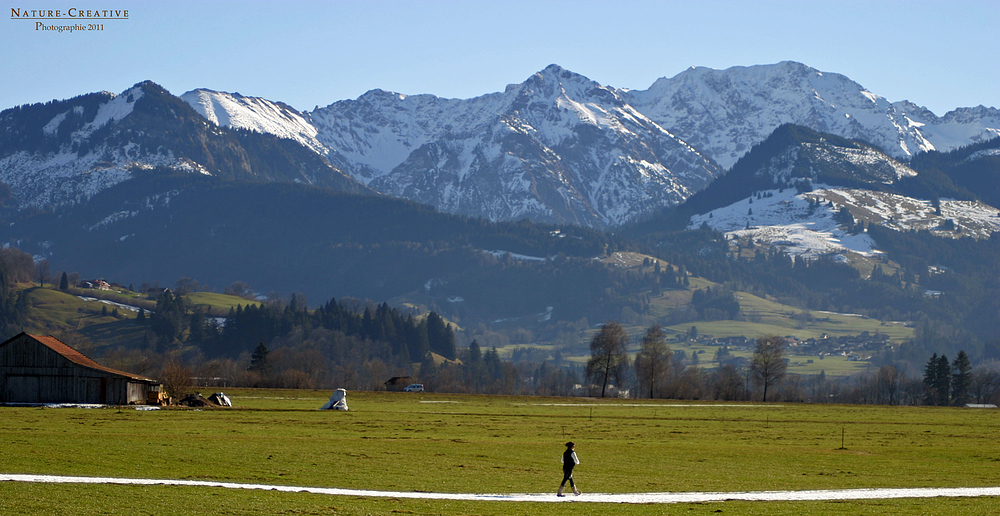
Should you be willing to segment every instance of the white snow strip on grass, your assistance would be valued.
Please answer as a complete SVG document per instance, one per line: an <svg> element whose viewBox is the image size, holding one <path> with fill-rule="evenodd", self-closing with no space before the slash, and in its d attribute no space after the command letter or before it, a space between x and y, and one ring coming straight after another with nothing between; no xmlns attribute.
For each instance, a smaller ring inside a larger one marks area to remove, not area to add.
<svg viewBox="0 0 1000 516"><path fill-rule="evenodd" d="M551 493L517 494L473 494L420 492L416 491L402 492L292 486L185 480L116 478L18 474L0 474L0 481L51 483L109 484L132 485L162 485L298 492L344 496L477 501L554 502L570 501L579 502L647 504L652 503L692 503L735 500L748 501L812 501L943 497L1000 497L1000 487L952 488L889 488L789 491L731 492L689 492L667 493L585 494L577 496L558 497Z"/></svg>

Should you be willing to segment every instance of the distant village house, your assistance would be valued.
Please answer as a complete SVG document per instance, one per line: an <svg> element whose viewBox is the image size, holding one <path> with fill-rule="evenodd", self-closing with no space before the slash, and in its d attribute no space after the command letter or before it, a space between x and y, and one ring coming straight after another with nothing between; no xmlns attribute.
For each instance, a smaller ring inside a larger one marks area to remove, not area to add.
<svg viewBox="0 0 1000 516"><path fill-rule="evenodd" d="M413 378L409 376L397 376L390 379L383 384L388 391L401 391L411 384L415 383Z"/></svg>
<svg viewBox="0 0 1000 516"><path fill-rule="evenodd" d="M79 283L79 287L89 289L104 290L111 291L111 286L107 281L100 279L96 280L84 280Z"/></svg>

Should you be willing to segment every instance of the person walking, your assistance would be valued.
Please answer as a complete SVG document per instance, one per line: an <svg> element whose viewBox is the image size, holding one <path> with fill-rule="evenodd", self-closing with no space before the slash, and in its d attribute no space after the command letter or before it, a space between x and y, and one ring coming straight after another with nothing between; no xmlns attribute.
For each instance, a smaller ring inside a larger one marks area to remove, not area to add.
<svg viewBox="0 0 1000 516"><path fill-rule="evenodd" d="M575 450L575 443L571 442L566 442L566 451L562 454L561 461L563 465L563 470L564 476L562 481L558 490L557 496L562 497L565 485L568 480L575 495L579 495L580 491L576 488L573 477L573 471L575 466L580 463Z"/></svg>

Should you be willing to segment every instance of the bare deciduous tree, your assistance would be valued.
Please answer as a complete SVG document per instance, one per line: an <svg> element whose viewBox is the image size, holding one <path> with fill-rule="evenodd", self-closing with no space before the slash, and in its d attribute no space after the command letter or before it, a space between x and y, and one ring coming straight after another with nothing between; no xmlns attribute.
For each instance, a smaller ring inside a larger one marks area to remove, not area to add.
<svg viewBox="0 0 1000 516"><path fill-rule="evenodd" d="M670 363L673 353L666 341L665 335L660 324L655 324L649 328L642 340L641 349L637 355L634 364L637 381L641 392L648 393L649 398L663 397L666 385L669 380Z"/></svg>
<svg viewBox="0 0 1000 516"><path fill-rule="evenodd" d="M766 403L768 390L779 382L786 375L787 363L784 357L784 338L775 336L758 338L751 362L751 372L755 383L763 388L762 398Z"/></svg>
<svg viewBox="0 0 1000 516"><path fill-rule="evenodd" d="M247 283L243 281L236 281L224 289L224 293L235 296L253 300L254 298L253 288Z"/></svg>
<svg viewBox="0 0 1000 516"><path fill-rule="evenodd" d="M39 281L39 286L44 288L44 284L48 279L50 272L50 265L48 260L42 260L36 264L36 269Z"/></svg>
<svg viewBox="0 0 1000 516"><path fill-rule="evenodd" d="M620 386L628 360L627 350L629 338L623 327L617 322L611 321L604 324L599 332L595 335L590 344L591 356L586 367L588 380L601 383L601 397L605 396L609 382L613 381Z"/></svg>
<svg viewBox="0 0 1000 516"><path fill-rule="evenodd" d="M192 375L190 369L178 362L170 361L163 368L160 380L167 395L175 399L179 399L190 393L192 385L191 379Z"/></svg>
<svg viewBox="0 0 1000 516"><path fill-rule="evenodd" d="M981 365L973 370L971 374L969 394L980 404L989 403L1000 389L1000 372L997 368L998 364L994 363Z"/></svg>
<svg viewBox="0 0 1000 516"><path fill-rule="evenodd" d="M905 374L892 365L883 365L877 370L876 377L877 400L880 403L891 405L895 405L899 404L900 393L906 378Z"/></svg>
<svg viewBox="0 0 1000 516"><path fill-rule="evenodd" d="M713 385L713 397L717 400L744 400L746 395L743 378L739 371L731 364L725 364L716 370Z"/></svg>

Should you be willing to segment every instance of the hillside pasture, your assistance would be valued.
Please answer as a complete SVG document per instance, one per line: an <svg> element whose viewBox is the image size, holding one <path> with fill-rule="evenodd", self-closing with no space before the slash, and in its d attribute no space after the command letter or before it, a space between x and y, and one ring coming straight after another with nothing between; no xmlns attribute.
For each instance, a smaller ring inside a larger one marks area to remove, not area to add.
<svg viewBox="0 0 1000 516"><path fill-rule="evenodd" d="M743 316L742 320L696 320L681 324L665 326L668 335L686 332L692 326L697 326L700 333L721 337L746 336L751 339L765 335L793 335L800 339L820 338L824 333L833 337L856 335L866 331L872 334L880 333L888 335L892 341L897 343L912 338L914 329L903 322L885 322L857 315L805 310L738 290L735 295ZM651 297L648 313L639 315L637 321L622 321L631 335L639 335L649 325L665 319L671 311L690 305L694 290L721 287L721 285L700 277L688 276L689 286L681 290L665 290L660 295ZM615 253L604 261L623 268L652 270L652 265L644 266L643 259L653 263L654 258L637 253ZM670 266L661 260L661 267Z"/></svg>
<svg viewBox="0 0 1000 516"><path fill-rule="evenodd" d="M997 412L954 408L709 403L564 398L471 396L422 393L350 392L350 412L318 411L331 391L227 390L237 408L200 410L176 409L157 410L0 407L0 452L5 457L3 473L18 473L200 480L355 489L457 493L547 493L558 488L560 455L564 441L575 440L581 462L575 478L586 493L605 493L757 491L886 487L976 487L996 485ZM536 514L538 505L521 503L426 501L230 491L194 487L42 485L0 482L0 513L116 514L140 500L146 504L139 512L180 514L388 514L394 511L442 514ZM547 514L705 514L718 512L785 514L817 513L983 514L997 511L995 498L820 502L729 502L667 505L557 504L544 507ZM219 503L217 509L206 509L206 498Z"/></svg>
<svg viewBox="0 0 1000 516"><path fill-rule="evenodd" d="M194 308L200 308L206 311L207 314L215 316L223 316L227 315L230 309L234 309L238 306L246 307L252 305L256 306L260 304L258 301L254 301L231 295L211 292L191 292L184 296L185 300Z"/></svg>

